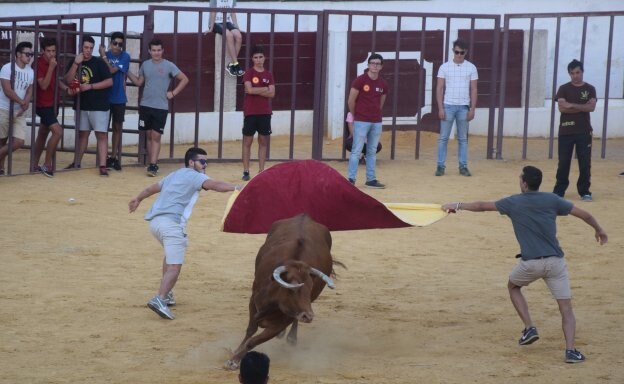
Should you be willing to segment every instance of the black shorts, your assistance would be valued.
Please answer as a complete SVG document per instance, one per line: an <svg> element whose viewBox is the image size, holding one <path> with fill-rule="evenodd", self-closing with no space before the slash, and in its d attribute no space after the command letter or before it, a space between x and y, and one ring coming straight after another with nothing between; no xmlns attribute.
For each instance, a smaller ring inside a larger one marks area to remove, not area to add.
<svg viewBox="0 0 624 384"><path fill-rule="evenodd" d="M270 114L266 115L252 115L244 117L244 125L241 133L245 136L253 136L257 131L259 135L267 136L271 134L271 115Z"/></svg>
<svg viewBox="0 0 624 384"><path fill-rule="evenodd" d="M40 122L41 124L49 127L55 124L59 124L57 118L58 112L58 108L50 107L36 107L36 113L40 118Z"/></svg>
<svg viewBox="0 0 624 384"><path fill-rule="evenodd" d="M148 107L141 106L139 109L139 130L143 131L152 130L157 132L162 135L164 132L164 128L166 124L168 114L168 110L159 109Z"/></svg>
<svg viewBox="0 0 624 384"><path fill-rule="evenodd" d="M223 24L221 23L214 23L212 27L213 34L214 33L223 35L222 34L222 28ZM237 29L238 29L233 23L229 22L227 22L226 25L227 30L231 31Z"/></svg>
<svg viewBox="0 0 624 384"><path fill-rule="evenodd" d="M123 123L125 120L125 116L126 104L110 104L110 112L111 120L115 123Z"/></svg>

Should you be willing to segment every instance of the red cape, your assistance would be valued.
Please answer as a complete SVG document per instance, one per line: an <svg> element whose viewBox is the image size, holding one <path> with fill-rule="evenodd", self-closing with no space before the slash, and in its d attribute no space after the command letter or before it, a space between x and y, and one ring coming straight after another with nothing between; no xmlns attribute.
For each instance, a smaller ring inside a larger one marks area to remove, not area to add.
<svg viewBox="0 0 624 384"><path fill-rule="evenodd" d="M260 234L268 232L272 223L278 220L292 217L301 213L309 215L313 220L326 226L331 231L407 227L412 226L401 220L385 207L382 203L362 192L336 171L323 163L315 160L305 160L287 162L273 166L252 178L240 192L232 204L224 219L223 232Z"/></svg>

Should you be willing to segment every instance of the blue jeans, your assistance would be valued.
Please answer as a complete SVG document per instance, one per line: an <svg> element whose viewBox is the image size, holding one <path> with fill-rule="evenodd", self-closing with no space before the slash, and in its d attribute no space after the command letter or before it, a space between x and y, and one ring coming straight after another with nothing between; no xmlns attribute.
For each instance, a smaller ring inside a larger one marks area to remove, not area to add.
<svg viewBox="0 0 624 384"><path fill-rule="evenodd" d="M359 162L359 158L365 143L367 144L367 148L365 156L366 164L366 181L376 180L376 151L380 138L382 130L382 122L377 123L358 121L354 121L353 126L353 143L349 160L348 173L348 178L354 180L356 179L357 170Z"/></svg>
<svg viewBox="0 0 624 384"><path fill-rule="evenodd" d="M470 107L466 105L454 105L444 104L445 118L440 124L440 134L438 144L437 166L444 168L447 154L447 146L449 137L452 129L453 121L456 121L457 127L458 153L459 168L467 167L468 155L468 130L469 124L467 120L467 115Z"/></svg>

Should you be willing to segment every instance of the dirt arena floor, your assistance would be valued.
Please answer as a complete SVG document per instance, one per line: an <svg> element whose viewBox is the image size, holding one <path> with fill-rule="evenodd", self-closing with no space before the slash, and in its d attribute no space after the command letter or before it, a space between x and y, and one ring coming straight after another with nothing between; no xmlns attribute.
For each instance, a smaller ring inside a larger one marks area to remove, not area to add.
<svg viewBox="0 0 624 384"><path fill-rule="evenodd" d="M300 326L298 347L289 347L284 340L273 340L256 348L271 357L271 383L624 383L624 302L622 298L624 194L624 140L608 141L608 160L600 159L600 141L595 142L592 186L595 202L581 203L572 186L567 196L575 203L591 211L611 236L606 246L596 244L592 228L572 217L559 218L559 236L569 264L577 323L577 347L587 355L586 363L571 366L563 362L564 345L557 305L541 281L524 290L541 337L537 343L522 348L516 343L523 327L508 298L506 283L518 249L509 219L498 214L461 212L427 227L386 230L334 232L333 256L348 266L348 270L338 269L337 290L325 290L313 306L316 316L313 323ZM127 202L153 180L129 160L123 171L101 179L94 168L60 172L51 180L38 174L0 178L1 207L0 254L0 383L237 383L237 373L221 368L244 334L255 255L266 236L221 233L219 227L229 193L202 193L189 224L190 248L176 288L175 321L164 321L145 306L159 284L162 251L142 217L155 199L145 200L136 214L128 214ZM552 190L557 161L546 159L547 140L530 140L529 160L521 160L521 140L505 140L505 160L485 160L485 138L470 137L471 179L456 174L456 143L450 143L447 176L434 178L435 137L425 135L420 160L413 160L413 146L400 146L396 160L389 160L388 146L380 155L377 177L389 187L384 190L362 190L383 202L443 203L449 201L493 200L519 191L518 176L523 165L534 164L544 171L543 190ZM211 177L237 183L241 173L241 163L212 164L206 170ZM339 153L340 142L325 143L326 153ZM24 165L25 150L15 154L16 168ZM400 133L399 143L413 143L414 135ZM327 163L344 174L348 165L344 162ZM161 173L166 174L182 164L162 164ZM69 153L58 154L61 167L71 160ZM226 150L234 156L240 149L240 141ZM94 166L93 155L85 156L84 166ZM274 139L272 149L280 152L279 139ZM187 146L179 146L175 152L182 154ZM577 169L574 165L571 178L576 181ZM296 149L303 159L306 149ZM204 145L214 152L214 144Z"/></svg>

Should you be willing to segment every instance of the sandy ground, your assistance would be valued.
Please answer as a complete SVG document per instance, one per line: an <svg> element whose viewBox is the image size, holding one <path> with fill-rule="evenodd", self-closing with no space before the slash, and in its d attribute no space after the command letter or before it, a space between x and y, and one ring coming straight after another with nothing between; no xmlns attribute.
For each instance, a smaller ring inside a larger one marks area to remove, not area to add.
<svg viewBox="0 0 624 384"><path fill-rule="evenodd" d="M298 347L290 347L282 340L273 340L256 348L272 357L271 383L624 383L624 302L622 298L624 177L623 142L609 142L608 160L601 160L597 149L593 157L593 203L581 203L572 188L567 197L591 211L611 235L608 245L596 245L591 227L572 217L559 219L559 235L568 260L578 325L577 345L587 356L587 362L573 366L563 363L564 346L557 306L541 281L525 290L541 339L531 346L519 347L517 342L522 326L507 296L506 281L518 249L509 220L495 213L460 213L423 228L334 232L333 256L347 265L349 270L338 270L337 290L325 290L315 304L315 322L300 326ZM176 291L175 321L162 320L145 306L159 284L162 252L142 217L154 199L146 200L136 214L128 215L126 202L151 181L140 167L129 166L102 179L93 168L59 173L52 179L34 175L1 178L0 241L0 383L236 383L236 373L221 369L229 350L236 347L244 334L255 255L265 236L220 233L219 226L228 194L202 193L189 224L190 248ZM507 160L484 160L484 138L471 138L471 179L457 175L454 142L450 145L447 177L434 177L434 137L427 137L420 160L411 160L413 147L399 150L399 160L389 161L387 151L381 152L377 176L389 186L384 190L363 190L381 201L439 203L447 201L493 199L518 192L518 175L523 165L534 164L544 169L544 190L551 190L557 161L546 159L547 141L532 141L534 160L520 161L520 140L506 142ZM210 164L207 173L214 178L235 182L240 178L241 163ZM346 162L329 162L344 175ZM164 164L161 168L164 175L181 164ZM326 150L338 152L339 143L326 143ZM59 154L59 164L64 165L70 155ZM240 142L227 150L234 154L239 150ZM84 164L93 164L93 156L88 155ZM409 135L400 140L413 143Z"/></svg>

